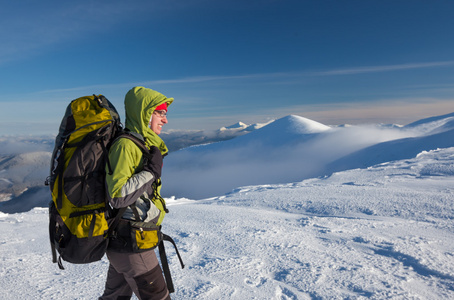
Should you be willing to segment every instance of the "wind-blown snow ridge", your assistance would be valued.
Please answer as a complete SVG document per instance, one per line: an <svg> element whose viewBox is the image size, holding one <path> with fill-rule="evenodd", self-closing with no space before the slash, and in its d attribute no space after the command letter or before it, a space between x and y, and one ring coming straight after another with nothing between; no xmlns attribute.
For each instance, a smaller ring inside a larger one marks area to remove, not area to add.
<svg viewBox="0 0 454 300"><path fill-rule="evenodd" d="M404 127L411 128L422 126L427 126L432 128L441 127L439 126L453 119L450 118L454 117L454 113L450 113L444 115L431 117L419 120L409 124Z"/></svg>

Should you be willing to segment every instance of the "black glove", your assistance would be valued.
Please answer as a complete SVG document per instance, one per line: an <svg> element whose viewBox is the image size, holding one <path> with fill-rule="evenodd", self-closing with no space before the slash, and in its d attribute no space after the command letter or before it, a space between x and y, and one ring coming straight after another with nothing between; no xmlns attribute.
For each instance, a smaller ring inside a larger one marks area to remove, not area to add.
<svg viewBox="0 0 454 300"><path fill-rule="evenodd" d="M154 175L155 179L160 178L161 176L162 167L163 163L163 159L162 155L160 151L156 146L152 146L150 149L149 153L144 153L144 165L143 170L150 172Z"/></svg>

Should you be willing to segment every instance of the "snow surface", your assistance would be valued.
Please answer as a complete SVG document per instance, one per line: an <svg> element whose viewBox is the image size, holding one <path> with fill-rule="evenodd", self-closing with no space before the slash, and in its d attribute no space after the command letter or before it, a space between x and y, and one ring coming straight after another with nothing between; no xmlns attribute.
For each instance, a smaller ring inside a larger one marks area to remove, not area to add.
<svg viewBox="0 0 454 300"><path fill-rule="evenodd" d="M216 178L203 177L206 186L219 181L230 181L221 154L229 153L242 146L245 164L255 158L255 164L247 164L252 170L245 174L247 168L237 170L237 176L244 180L225 193L226 185L212 189L213 197L191 197L192 190L200 187L188 185L181 195L172 194L165 181L169 194L166 198L170 211L164 222L164 231L175 239L186 265L185 269L181 269L172 247L167 248L176 291L171 299L454 299L454 140L451 136L453 129L449 115L419 122L410 126L327 127L297 116L289 116L250 133L225 142L192 147L172 153L165 160L165 168L174 169L166 176L177 176L175 165L191 166L191 180L208 170L207 174L216 175L214 169L220 171ZM48 238L48 208L36 207L29 211L17 213L0 213L0 246L2 299L96 299L103 291L108 265L107 259L87 265L65 264L66 270L60 270L52 263ZM320 165L316 172L299 175L300 180L282 179L289 181L248 185L249 175L272 181L277 178L262 177L260 172L273 171L282 174L280 168L287 167L289 173L306 165ZM343 161L343 171L309 177L318 172L327 172L331 162ZM36 192L22 198L22 205L32 207L36 202ZM356 152L363 154L365 166L360 168L353 167ZM238 157L231 155L232 172L238 166ZM269 160L263 151L280 153ZM205 164L193 164L202 155ZM275 141L280 138L281 143L269 145L267 141ZM401 153L396 158L390 153Z"/></svg>

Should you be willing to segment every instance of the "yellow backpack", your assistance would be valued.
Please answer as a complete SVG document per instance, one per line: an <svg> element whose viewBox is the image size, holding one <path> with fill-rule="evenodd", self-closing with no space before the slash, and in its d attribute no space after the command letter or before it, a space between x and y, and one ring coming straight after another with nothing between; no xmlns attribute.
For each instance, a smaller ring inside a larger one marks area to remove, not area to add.
<svg viewBox="0 0 454 300"><path fill-rule="evenodd" d="M121 130L120 118L114 106L102 95L95 95L77 98L70 103L62 120L52 156L50 175L46 183L50 186L52 201L50 205L50 218L49 229L53 258L53 262L57 262L56 249L60 255L58 259L59 266L63 269L60 259L73 263L87 263L99 260L103 257L107 244L108 223L109 213L106 203L105 180L105 167L107 159L109 145Z"/></svg>

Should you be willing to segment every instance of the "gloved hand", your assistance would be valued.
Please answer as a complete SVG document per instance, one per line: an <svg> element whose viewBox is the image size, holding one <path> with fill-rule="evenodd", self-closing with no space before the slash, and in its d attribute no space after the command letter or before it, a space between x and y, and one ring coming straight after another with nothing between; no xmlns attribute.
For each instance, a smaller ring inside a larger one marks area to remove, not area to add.
<svg viewBox="0 0 454 300"><path fill-rule="evenodd" d="M150 172L154 175L155 179L160 178L161 176L163 162L163 158L161 153L159 149L155 146L151 146L149 153L144 153L144 165L143 170Z"/></svg>

